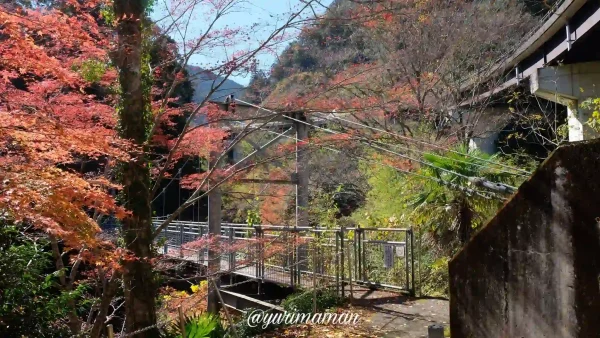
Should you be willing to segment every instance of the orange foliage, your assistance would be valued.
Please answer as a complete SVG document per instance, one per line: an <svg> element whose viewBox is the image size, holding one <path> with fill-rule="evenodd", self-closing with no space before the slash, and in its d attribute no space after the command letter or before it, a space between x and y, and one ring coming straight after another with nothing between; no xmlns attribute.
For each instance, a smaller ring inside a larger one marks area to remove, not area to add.
<svg viewBox="0 0 600 338"><path fill-rule="evenodd" d="M0 118L0 210L16 221L25 222L60 238L70 247L94 246L99 228L92 217L93 213L123 217L127 213L116 204L107 189L118 189L99 172L87 173L77 170L83 161L128 160L129 143L119 139L114 128L116 124L111 98L101 98L89 93L90 84L76 70L86 60L106 61L109 37L99 26L91 13L99 5L99 1L85 1L66 0L54 7L69 6L69 15L55 8L27 10L0 4L0 20L4 37L0 42ZM108 71L102 76L99 85L109 86L115 78L115 71Z"/></svg>
<svg viewBox="0 0 600 338"><path fill-rule="evenodd" d="M290 193L291 195L294 188L290 185L277 185L273 184L268 186L264 190L265 197L261 200L259 211L261 221L266 224L283 224L284 220L285 211L288 207ZM267 174L269 179L289 179L290 175L280 168L272 168Z"/></svg>
<svg viewBox="0 0 600 338"><path fill-rule="evenodd" d="M195 156L201 155L206 158L212 152L220 153L224 148L225 144L223 142L229 133L225 129L210 127L197 127L184 135L177 150L177 154L180 156L188 155ZM171 148L175 141L170 141Z"/></svg>

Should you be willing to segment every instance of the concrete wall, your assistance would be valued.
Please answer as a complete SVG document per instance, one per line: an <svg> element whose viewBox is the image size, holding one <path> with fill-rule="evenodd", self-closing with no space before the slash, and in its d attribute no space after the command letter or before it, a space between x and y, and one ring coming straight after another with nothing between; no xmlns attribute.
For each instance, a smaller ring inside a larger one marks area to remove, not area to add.
<svg viewBox="0 0 600 338"><path fill-rule="evenodd" d="M560 148L522 185L517 193L450 263L450 305L451 333L453 338L518 337L528 338L547 337L600 337L600 202L600 141L574 143Z"/></svg>
<svg viewBox="0 0 600 338"><path fill-rule="evenodd" d="M600 96L600 62L595 62L591 62L571 64L552 67L545 67L537 69L531 76L530 83L530 89L533 94L554 102L567 106L568 112L569 140L574 141L593 139L599 137L597 133L585 124L591 116L591 111L581 108L580 105L584 100L591 97L595 98Z"/></svg>

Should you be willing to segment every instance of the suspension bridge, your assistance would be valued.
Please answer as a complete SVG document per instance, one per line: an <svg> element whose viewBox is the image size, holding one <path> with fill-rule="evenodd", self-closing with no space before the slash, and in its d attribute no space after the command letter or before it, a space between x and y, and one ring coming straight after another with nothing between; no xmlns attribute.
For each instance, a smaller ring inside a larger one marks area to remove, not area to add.
<svg viewBox="0 0 600 338"><path fill-rule="evenodd" d="M373 228L345 227L329 228L309 225L308 216L309 196L308 185L309 181L307 148L314 146L338 153L344 150L313 143L308 138L309 127L333 135L342 133L328 128L328 124L338 123L346 128L352 126L388 134L408 142L425 143L350 119L342 113L279 112L231 98L229 102L235 102L236 115L254 116L251 123L238 123L226 127L235 130L233 143L256 130L275 134L274 138L262 145L253 145L255 150L240 160L229 164L229 171L246 165L250 159L282 139L292 140L295 144L295 170L289 179L240 179L240 183L285 184L295 186L295 222L291 225L254 225L226 223L222 220L222 191L217 185L208 192L208 222L181 221L168 214L155 218L153 222L155 229L162 229L156 240L161 244L164 255L190 262L203 267L206 276L230 276L230 285L234 285L234 276L258 283L258 295L265 284L273 283L295 289L306 289L326 286L333 287L344 296L347 288L352 292L353 286L394 289L414 295L416 254L413 228ZM358 159L389 167L407 175L417 175L471 195L476 195L490 199L505 199L500 194L511 194L515 187L465 175L445 168L436 168L462 177L475 184L464 186L438 178L426 176L368 158L359 157ZM424 166L432 166L416 157L423 151L398 144L399 149L378 141L359 137L355 141L379 153L411 160ZM527 176L526 171L482 158L477 158L476 166L492 165L498 170L509 174ZM211 168L219 167L217 156L210 155ZM428 143L429 148L452 150L438 145ZM247 296L232 293L237 299ZM219 290L225 290L228 285L220 285ZM228 110L229 104L218 103ZM189 199L198 199L196 194ZM451 160L462 160L445 157Z"/></svg>

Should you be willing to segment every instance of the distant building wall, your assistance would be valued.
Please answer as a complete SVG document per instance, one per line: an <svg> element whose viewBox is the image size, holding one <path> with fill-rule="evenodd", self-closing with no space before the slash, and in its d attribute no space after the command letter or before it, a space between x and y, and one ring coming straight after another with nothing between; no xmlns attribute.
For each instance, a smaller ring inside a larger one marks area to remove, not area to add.
<svg viewBox="0 0 600 338"><path fill-rule="evenodd" d="M497 214L450 262L450 322L452 338L471 337L477 338L518 337L528 338L547 337L600 337L600 141L572 143L555 151Z"/></svg>

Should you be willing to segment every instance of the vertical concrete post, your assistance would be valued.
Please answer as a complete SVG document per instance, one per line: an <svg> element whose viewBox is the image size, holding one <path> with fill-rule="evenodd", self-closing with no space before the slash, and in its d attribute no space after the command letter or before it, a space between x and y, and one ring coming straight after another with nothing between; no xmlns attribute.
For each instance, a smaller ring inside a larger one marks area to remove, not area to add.
<svg viewBox="0 0 600 338"><path fill-rule="evenodd" d="M308 160L306 150L306 145L301 142L308 140L308 125L301 122L295 121L296 137L296 214L296 221L295 225L298 227L308 227L308 212L309 194L308 187L309 183L308 166ZM308 252L307 252L305 243L300 245L295 245L295 255L293 270L295 271L296 283L301 284L301 271L307 269L308 265L306 261ZM305 113L297 113L295 119L305 122L307 119ZM294 230L294 241L298 238L298 232Z"/></svg>
<svg viewBox="0 0 600 338"><path fill-rule="evenodd" d="M567 113L569 138L569 142L580 141L584 140L584 135L583 131L584 127L583 124L585 121L582 122L578 114L577 105L577 101L567 103Z"/></svg>
<svg viewBox="0 0 600 338"><path fill-rule="evenodd" d="M214 246L209 247L208 252L208 261L207 266L208 275L207 279L213 279L214 283L209 283L209 291L207 301L207 312L214 314L218 314L220 307L217 289L220 285L220 278L216 274L220 271L221 263L219 246L221 233L221 219L222 215L221 211L222 205L222 198L220 188L216 188L208 194L208 226L209 236L214 239ZM216 158L218 158L218 154L211 153L210 166L211 168L217 165Z"/></svg>
<svg viewBox="0 0 600 338"><path fill-rule="evenodd" d="M308 204L309 196L308 187L309 181L307 157L305 144L300 143L308 139L308 125L300 122L295 122L296 134L296 175L297 179L296 186L296 226L303 227L308 226ZM295 118L302 121L306 121L306 117L304 113L299 113Z"/></svg>
<svg viewBox="0 0 600 338"><path fill-rule="evenodd" d="M556 103L567 106L568 112L567 120L569 129L569 142L594 139L599 137L600 135L589 126L587 124L592 112L581 107L581 103L590 98L594 98L598 96L597 89L600 82L600 62L596 61L592 62L588 62L569 64L552 67L545 67L537 69L530 77L530 90L535 95Z"/></svg>

